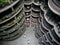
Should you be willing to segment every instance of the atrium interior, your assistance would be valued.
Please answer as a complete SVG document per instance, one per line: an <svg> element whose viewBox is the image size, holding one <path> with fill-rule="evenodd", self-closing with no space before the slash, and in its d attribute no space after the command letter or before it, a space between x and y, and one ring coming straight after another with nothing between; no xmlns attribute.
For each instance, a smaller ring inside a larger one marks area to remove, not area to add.
<svg viewBox="0 0 60 45"><path fill-rule="evenodd" d="M7 0L3 1L5 0L0 0L0 45L60 45L60 0Z"/></svg>

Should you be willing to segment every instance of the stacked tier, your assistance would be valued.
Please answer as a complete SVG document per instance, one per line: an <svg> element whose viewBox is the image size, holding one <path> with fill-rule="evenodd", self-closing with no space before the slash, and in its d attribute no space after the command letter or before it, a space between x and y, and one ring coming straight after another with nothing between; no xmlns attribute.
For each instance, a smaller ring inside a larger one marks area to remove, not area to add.
<svg viewBox="0 0 60 45"><path fill-rule="evenodd" d="M23 12L23 3L25 2L23 0L12 0L11 3L8 2L4 2L3 4L0 4L0 6L2 6L2 8L0 8L0 40L14 40L21 36L24 32L25 31L25 28L26 26L25 26L25 16ZM7 3L8 5L5 5L5 3ZM8 3L9 3L9 4ZM3 5L4 5L4 6Z"/></svg>
<svg viewBox="0 0 60 45"><path fill-rule="evenodd" d="M60 15L59 12L60 12L60 9L59 10L57 10L54 12L54 9L53 9L54 6L56 6L55 9L57 9L58 7L60 7L58 3L60 3L59 0L41 0L41 2L40 2L40 8L42 9L40 10L40 20L38 20L38 26L35 27L36 29L35 31L36 33L35 33L35 36L37 37L40 44L42 44L42 45L60 45ZM52 2L52 5L51 5L51 2ZM57 5L58 4L58 6ZM54 5L52 6L52 5ZM57 4L56 4L57 3ZM58 13L58 14L57 14Z"/></svg>
<svg viewBox="0 0 60 45"><path fill-rule="evenodd" d="M32 17L38 18L40 14L40 1L38 0L33 0L32 5Z"/></svg>
<svg viewBox="0 0 60 45"><path fill-rule="evenodd" d="M29 27L30 25L30 23L31 11L32 0L24 0L24 10L26 17L26 26Z"/></svg>

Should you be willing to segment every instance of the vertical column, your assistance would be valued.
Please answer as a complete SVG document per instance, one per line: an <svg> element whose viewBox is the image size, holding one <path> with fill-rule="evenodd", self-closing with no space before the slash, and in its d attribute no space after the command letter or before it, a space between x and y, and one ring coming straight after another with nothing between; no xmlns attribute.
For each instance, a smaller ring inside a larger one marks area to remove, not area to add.
<svg viewBox="0 0 60 45"><path fill-rule="evenodd" d="M31 10L32 0L25 0L24 6L24 10L26 17L26 24L27 26L31 26Z"/></svg>

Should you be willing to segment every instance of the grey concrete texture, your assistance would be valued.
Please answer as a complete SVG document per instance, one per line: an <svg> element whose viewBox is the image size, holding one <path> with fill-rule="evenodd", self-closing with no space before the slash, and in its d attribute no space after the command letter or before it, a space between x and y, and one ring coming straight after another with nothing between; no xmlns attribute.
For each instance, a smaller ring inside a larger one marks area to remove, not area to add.
<svg viewBox="0 0 60 45"><path fill-rule="evenodd" d="M2 42L2 44L0 45L39 45L38 43L38 39L35 37L35 33L34 29L33 31L34 27L28 27L23 35L19 38L13 41L6 41ZM1 42L0 41L0 43L1 43Z"/></svg>

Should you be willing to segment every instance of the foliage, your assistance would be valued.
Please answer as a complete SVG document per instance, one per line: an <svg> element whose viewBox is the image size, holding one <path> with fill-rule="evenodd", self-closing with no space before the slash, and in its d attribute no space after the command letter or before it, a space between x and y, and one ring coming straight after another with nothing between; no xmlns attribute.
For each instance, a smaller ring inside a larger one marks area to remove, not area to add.
<svg viewBox="0 0 60 45"><path fill-rule="evenodd" d="M0 5L4 4L5 3L9 3L9 4L13 1L11 0L0 0Z"/></svg>

